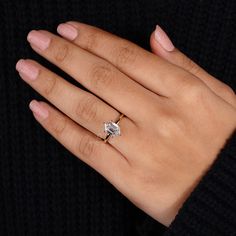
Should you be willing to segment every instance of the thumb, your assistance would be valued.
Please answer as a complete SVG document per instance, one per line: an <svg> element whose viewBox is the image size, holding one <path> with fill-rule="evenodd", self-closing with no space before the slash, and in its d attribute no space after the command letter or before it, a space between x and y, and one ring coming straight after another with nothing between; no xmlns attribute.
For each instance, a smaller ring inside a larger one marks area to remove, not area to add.
<svg viewBox="0 0 236 236"><path fill-rule="evenodd" d="M235 107L236 107L236 99L234 91L230 87L214 77L207 73L207 72L175 47L168 36L161 27L157 24L155 31L151 35L150 39L150 43L151 49L153 53L178 66L182 68L191 73L200 79L215 93L229 103Z"/></svg>

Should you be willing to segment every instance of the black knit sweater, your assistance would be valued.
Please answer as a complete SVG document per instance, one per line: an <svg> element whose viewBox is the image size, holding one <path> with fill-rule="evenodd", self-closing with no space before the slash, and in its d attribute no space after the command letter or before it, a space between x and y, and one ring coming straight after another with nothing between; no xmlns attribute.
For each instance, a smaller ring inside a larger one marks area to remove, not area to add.
<svg viewBox="0 0 236 236"><path fill-rule="evenodd" d="M33 98L45 100L21 80L15 70L15 64L19 58L33 58L73 83L75 82L60 70L33 52L26 41L26 35L32 29L45 29L56 33L56 27L59 23L70 20L76 20L97 26L134 42L149 50L149 36L157 23L165 29L177 47L203 67L209 72L235 89L236 85L236 31L236 2L232 0L223 1L219 0L165 0L147 1L63 0L49 1L45 0L17 1L0 1L0 155L0 235L80 235L84 236L147 235L178 236L195 235L214 236L221 235L229 236L236 235L236 136L232 137L209 170L184 204L169 228L163 226L138 209L131 203L108 182L91 168L76 158L47 133L34 119L28 107L29 101Z"/></svg>

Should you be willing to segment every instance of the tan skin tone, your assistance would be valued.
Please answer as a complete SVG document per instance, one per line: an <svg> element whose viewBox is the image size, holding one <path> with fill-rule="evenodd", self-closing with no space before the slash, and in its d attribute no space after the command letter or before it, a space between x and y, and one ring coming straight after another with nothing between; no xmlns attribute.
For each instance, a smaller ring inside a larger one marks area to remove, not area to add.
<svg viewBox="0 0 236 236"><path fill-rule="evenodd" d="M49 116L43 119L34 113L35 118L47 131L76 156L95 169L109 181L134 204L158 221L167 226L172 222L178 211L193 189L214 161L227 139L236 128L236 97L233 91L226 85L212 77L188 59L176 49L172 52L165 53L158 44L151 39L153 54L128 41L94 27L76 22L70 22L79 30L78 38L70 41L46 31L39 31L50 37L50 46L43 51L31 44L32 48L39 54L63 70L92 92L90 93L82 90L66 81L33 60L24 61L39 67L40 73L35 81L29 81L23 73L19 73L27 83L54 105L57 109L44 102L39 103L49 112ZM122 135L109 139L108 143L104 143L103 122L109 120L116 120L119 116L120 112L126 114L120 123Z"/></svg>

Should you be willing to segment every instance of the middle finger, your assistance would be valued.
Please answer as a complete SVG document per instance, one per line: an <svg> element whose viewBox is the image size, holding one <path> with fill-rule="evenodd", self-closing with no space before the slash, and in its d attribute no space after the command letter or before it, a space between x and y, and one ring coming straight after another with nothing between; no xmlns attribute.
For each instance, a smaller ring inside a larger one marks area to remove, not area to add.
<svg viewBox="0 0 236 236"><path fill-rule="evenodd" d="M71 43L66 40L51 33L43 30L37 31L33 30L29 34L27 38L34 50L41 55L59 67L92 92L100 97L129 118L134 121L142 121L147 114L146 109L140 109L141 106L146 108L150 107L154 99L162 99L154 93L148 90L136 82L128 78L127 76L117 69L110 63L102 59Z"/></svg>

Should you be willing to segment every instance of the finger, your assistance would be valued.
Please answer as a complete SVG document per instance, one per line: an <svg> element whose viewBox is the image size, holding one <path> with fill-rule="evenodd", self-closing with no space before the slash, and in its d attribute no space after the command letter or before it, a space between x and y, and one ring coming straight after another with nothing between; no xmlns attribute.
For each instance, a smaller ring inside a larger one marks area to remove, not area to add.
<svg viewBox="0 0 236 236"><path fill-rule="evenodd" d="M153 95L146 89L135 82L127 78L127 76L122 73L109 63L102 59L80 48L64 39L46 31L31 31L27 38L34 50L41 55L59 67L83 85L92 92L107 102L116 109L123 113L132 120L142 119L142 113L145 117L145 111L140 110L140 106L145 107L150 106L150 99L153 99Z"/></svg>
<svg viewBox="0 0 236 236"><path fill-rule="evenodd" d="M99 138L94 135L90 132L78 125L66 116L46 103L34 100L29 104L30 108L33 112L33 114L37 121L58 141L67 149L81 160L93 168L101 174L113 184L119 187L123 180L123 176L129 167L129 163L128 163L126 158L123 156L110 145L104 142Z"/></svg>
<svg viewBox="0 0 236 236"><path fill-rule="evenodd" d="M75 44L99 56L112 63L112 64L131 78L150 90L160 95L168 97L169 96L176 92L176 88L180 83L181 73L183 70L178 67L174 66L161 58L154 55L150 52L129 41L116 36L110 33L89 25L76 22L67 22L69 23L58 25L58 33L67 39L71 40Z"/></svg>
<svg viewBox="0 0 236 236"><path fill-rule="evenodd" d="M155 31L152 34L150 38L150 43L152 51L157 55L178 66L186 70L196 76L200 79L214 92L225 100L235 106L235 94L231 88L227 85L222 82L209 74L202 68L176 48L174 46L170 39L160 26L157 26Z"/></svg>
<svg viewBox="0 0 236 236"><path fill-rule="evenodd" d="M70 118L94 134L104 139L107 136L104 132L104 121L117 120L119 117L120 113L98 98L94 95L79 88L65 80L36 62L31 60L20 60L16 65L16 67L19 72L22 79L59 109ZM121 129L121 136L113 139L109 139L108 142L110 143L124 155L131 155L128 145L132 145L135 140L135 135L137 132L137 127L128 117L124 117L120 123Z"/></svg>

